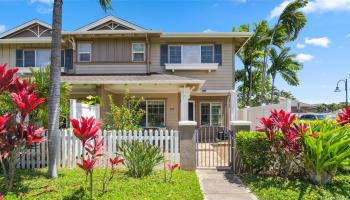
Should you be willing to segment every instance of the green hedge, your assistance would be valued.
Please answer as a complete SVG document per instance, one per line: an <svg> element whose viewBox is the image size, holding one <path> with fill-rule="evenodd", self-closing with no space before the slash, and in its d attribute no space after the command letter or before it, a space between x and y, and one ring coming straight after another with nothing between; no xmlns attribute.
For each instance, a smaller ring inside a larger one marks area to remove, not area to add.
<svg viewBox="0 0 350 200"><path fill-rule="evenodd" d="M241 165L240 171L247 172L255 174L268 169L271 163L272 158L269 152L270 148L270 145L266 139L266 134L262 132L247 132L243 131L238 133L236 137L236 141L237 149Z"/></svg>

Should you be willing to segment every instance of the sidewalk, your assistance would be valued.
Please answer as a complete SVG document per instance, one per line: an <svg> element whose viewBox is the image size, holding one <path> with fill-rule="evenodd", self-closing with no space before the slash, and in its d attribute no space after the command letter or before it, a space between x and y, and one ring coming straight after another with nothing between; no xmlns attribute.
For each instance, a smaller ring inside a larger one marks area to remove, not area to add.
<svg viewBox="0 0 350 200"><path fill-rule="evenodd" d="M205 200L258 200L242 183L239 178L233 174L227 171L207 170L201 169L196 171L201 186L202 192L203 190Z"/></svg>

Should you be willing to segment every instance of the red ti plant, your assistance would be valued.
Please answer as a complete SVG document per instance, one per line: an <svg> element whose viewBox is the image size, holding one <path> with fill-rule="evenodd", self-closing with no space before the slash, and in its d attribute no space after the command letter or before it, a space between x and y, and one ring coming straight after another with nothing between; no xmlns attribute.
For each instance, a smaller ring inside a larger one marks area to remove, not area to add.
<svg viewBox="0 0 350 200"><path fill-rule="evenodd" d="M173 180L172 179L173 171L179 168L180 168L180 164L178 163L168 163L167 166L167 168L170 172L170 177L169 181Z"/></svg>
<svg viewBox="0 0 350 200"><path fill-rule="evenodd" d="M104 193L107 192L107 189L110 182L113 178L114 175L117 171L116 167L119 165L124 163L124 159L118 156L114 157L116 158L110 158L106 165L103 181L103 191ZM111 166L111 170L108 178L107 175L108 167L109 163Z"/></svg>
<svg viewBox="0 0 350 200"><path fill-rule="evenodd" d="M17 162L24 149L33 147L37 144L44 141L42 134L45 130L42 128L37 128L32 124L26 122L25 119L29 116L31 112L37 109L37 107L45 101L43 98L38 98L35 90L35 84L29 87L26 80L22 81L14 74L19 70L15 68L6 71L6 65L0 66L0 95L4 92L8 92L11 94L15 109L12 113L8 113L0 117L0 162L5 179L8 192L12 190L14 183L14 176Z"/></svg>
<svg viewBox="0 0 350 200"><path fill-rule="evenodd" d="M81 141L84 148L87 151L88 155L87 159L82 158L82 163L77 163L78 167L84 170L87 176L90 176L90 198L93 199L93 170L96 164L98 159L104 155L103 153L104 149L103 142L104 144L104 139L98 141L98 131L101 125L101 122L92 117L88 118L81 117L81 120L74 119L70 119L71 123L73 127L73 132L76 137Z"/></svg>
<svg viewBox="0 0 350 200"><path fill-rule="evenodd" d="M256 130L265 132L267 136L267 140L271 143L271 152L274 152L277 160L276 161L279 165L279 173L288 174L291 166L292 162L299 157L302 156L301 139L308 130L308 125L300 123L302 124L295 123L296 115L290 113L283 110L277 111L278 110L273 110L268 118L261 118L260 123L261 121L262 126L256 128L258 129ZM277 137L278 133L282 133L282 137Z"/></svg>
<svg viewBox="0 0 350 200"><path fill-rule="evenodd" d="M338 114L337 123L343 126L350 124L350 107L346 107L348 108L343 108L340 114Z"/></svg>

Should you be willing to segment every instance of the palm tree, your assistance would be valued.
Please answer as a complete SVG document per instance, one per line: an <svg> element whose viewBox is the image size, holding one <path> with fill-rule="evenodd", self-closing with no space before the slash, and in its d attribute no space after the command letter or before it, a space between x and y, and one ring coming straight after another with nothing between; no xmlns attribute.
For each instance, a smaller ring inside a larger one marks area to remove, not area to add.
<svg viewBox="0 0 350 200"><path fill-rule="evenodd" d="M279 42L283 42L283 40L289 41L293 41L297 38L299 33L305 25L307 21L305 15L299 9L306 6L309 0L295 0L287 5L287 6L283 11L280 16L276 24L272 29L270 35L270 41L269 45L265 47L264 65L262 72L262 87L260 100L262 105L265 100L265 92L264 88L268 65L269 47L275 44L277 40L282 40ZM285 35L283 38L275 36L281 36Z"/></svg>
<svg viewBox="0 0 350 200"><path fill-rule="evenodd" d="M242 81L243 83L242 94L244 105L248 105L251 106L251 96L253 88L253 74L254 68L261 69L262 63L260 59L263 55L263 51L261 49L269 40L269 38L265 36L264 32L268 26L267 21L263 21L257 24L256 22L253 36L248 40L244 46L237 55L243 63L244 70L242 72ZM249 31L249 25L241 25L239 31Z"/></svg>
<svg viewBox="0 0 350 200"><path fill-rule="evenodd" d="M272 82L270 103L274 102L273 101L274 93L274 87L275 79L277 74L280 74L283 79L290 85L294 86L299 85L299 79L296 72L302 69L302 65L298 62L295 59L296 55L294 54L289 54L290 50L290 48L285 48L280 51L278 54L275 48L271 48L269 54L270 52L270 57L271 65L267 73L271 75Z"/></svg>
<svg viewBox="0 0 350 200"><path fill-rule="evenodd" d="M57 177L57 147L56 143L59 132L59 125L60 107L59 109L60 101L60 83L61 69L60 65L61 61L61 41L62 37L61 33L62 29L62 10L63 0L54 0L53 9L52 35L51 50L51 57L50 80L50 96L48 100L48 115L49 119L48 124L48 135L49 139L48 143L49 147L49 166L48 173L49 177ZM105 12L109 9L112 9L112 0L99 0L99 4Z"/></svg>

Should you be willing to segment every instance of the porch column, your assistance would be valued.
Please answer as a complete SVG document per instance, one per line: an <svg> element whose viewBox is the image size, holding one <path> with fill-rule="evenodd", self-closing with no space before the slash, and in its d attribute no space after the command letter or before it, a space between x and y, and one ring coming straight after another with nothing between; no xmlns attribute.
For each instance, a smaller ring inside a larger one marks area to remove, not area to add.
<svg viewBox="0 0 350 200"><path fill-rule="evenodd" d="M197 124L195 121L180 121L179 124L179 139L180 161L181 169L189 171L194 171L196 168L196 133L195 131Z"/></svg>
<svg viewBox="0 0 350 200"><path fill-rule="evenodd" d="M191 89L187 87L184 87L180 89L181 97L180 112L181 114L180 121L188 121L188 104L190 96L191 90Z"/></svg>
<svg viewBox="0 0 350 200"><path fill-rule="evenodd" d="M233 90L231 90L230 93L230 121L234 121L237 120L238 107L237 98L237 93Z"/></svg>

